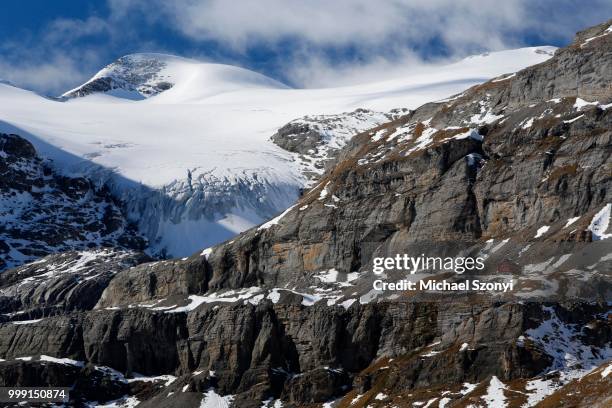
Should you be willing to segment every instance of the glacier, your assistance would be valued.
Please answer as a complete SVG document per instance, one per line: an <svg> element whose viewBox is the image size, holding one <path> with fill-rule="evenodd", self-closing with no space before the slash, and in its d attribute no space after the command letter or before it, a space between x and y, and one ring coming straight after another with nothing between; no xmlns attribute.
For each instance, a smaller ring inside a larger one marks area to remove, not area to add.
<svg viewBox="0 0 612 408"><path fill-rule="evenodd" d="M50 160L57 170L67 175L87 176L99 186L107 186L123 205L128 218L135 223L151 244L149 251L155 255L181 257L229 239L240 232L274 217L293 204L303 188L312 184L312 172L320 174L321 166L315 169L294 152L284 150L271 140L272 135L289 122L321 123L327 145L313 153L313 160L325 160L328 150L341 148L353 133L372 128L387 120L394 108L414 108L428 101L437 100L494 77L508 74L552 57L555 47L532 47L477 55L453 63L410 70L400 77L335 88L296 89L248 69L161 54L134 54L123 57L103 69L84 84L56 98L50 98L0 82L0 131L19 134L31 141L39 153ZM373 113L355 119L356 109L368 109Z"/></svg>

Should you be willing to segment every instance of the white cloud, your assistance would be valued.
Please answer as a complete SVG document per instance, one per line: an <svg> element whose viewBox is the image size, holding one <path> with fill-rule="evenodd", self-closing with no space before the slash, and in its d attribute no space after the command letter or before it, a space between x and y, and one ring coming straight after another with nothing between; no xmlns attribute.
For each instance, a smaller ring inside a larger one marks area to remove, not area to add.
<svg viewBox="0 0 612 408"><path fill-rule="evenodd" d="M434 63L448 63L449 59L439 59L434 62L426 63L417 55L409 50L406 50L399 55L391 56L373 56L364 61L351 59L340 62L332 62L324 55L311 52L299 53L286 60L281 68L288 80L297 86L312 87L328 87L349 85L359 83L365 83L377 80L386 79L417 73L426 69Z"/></svg>
<svg viewBox="0 0 612 408"><path fill-rule="evenodd" d="M0 39L0 53L3 57L0 61L0 80L5 80L18 86L52 96L57 96L89 79L92 75L121 55L147 48L162 50L153 42L142 40L138 36L138 30L129 20L117 20L112 17L89 16L83 19L60 18L52 20L42 27L38 33L34 30L23 35L4 40Z"/></svg>
<svg viewBox="0 0 612 408"><path fill-rule="evenodd" d="M0 42L0 52L10 57L0 59L0 78L22 87L35 90L52 95L60 94L68 88L80 83L89 77L92 71L99 69L103 56L97 49L85 46L75 46L75 43L87 37L99 35L111 35L111 26L107 21L93 16L84 20L70 19L56 19L46 26L42 37L23 37L18 40Z"/></svg>
<svg viewBox="0 0 612 408"><path fill-rule="evenodd" d="M544 0L536 3L531 0L318 0L241 0L237 1L215 0L108 0L113 16L117 21L139 15L151 22L173 28L177 32L194 41L214 41L239 54L262 46L283 56L280 67L286 78L300 85L319 86L331 83L356 82L376 74L398 72L401 66L419 67L423 65L422 57L429 47L446 50L448 58L458 58L483 50L495 50L524 46L526 35L536 34L542 41L563 39L569 40L576 30L601 21L603 15L612 15L612 4L604 0L579 1L573 0ZM350 49L353 53L350 58L338 58L333 51Z"/></svg>
<svg viewBox="0 0 612 408"><path fill-rule="evenodd" d="M0 77L9 82L28 89L39 90L52 94L59 94L60 90L65 89L76 82L78 83L87 77L79 63L73 59L64 55L58 54L43 62L23 61L25 62L7 63L0 60Z"/></svg>
<svg viewBox="0 0 612 408"><path fill-rule="evenodd" d="M262 43L276 43L283 40L301 40L318 46L335 46L356 45L366 47L409 40L414 41L425 40L436 34L450 44L476 42L482 45L497 46L501 43L500 30L526 22L527 0L486 1L480 0L336 0L332 1L322 0L246 0L231 2L223 0L177 0L169 2L164 0L109 0L115 17L124 17L139 11L148 18L164 22L188 37L201 40L210 39L218 41L236 49L242 49Z"/></svg>
<svg viewBox="0 0 612 408"><path fill-rule="evenodd" d="M108 34L112 32L112 28L109 22L99 17L89 17L85 20L60 18L52 21L47 28L44 41L55 44L70 43L81 38L94 35L104 34Z"/></svg>
<svg viewBox="0 0 612 408"><path fill-rule="evenodd" d="M214 51L223 58L255 64L280 73L297 85L320 86L364 81L382 74L389 76L422 67L424 58L444 51L448 59L456 59L480 51L524 46L527 37L536 35L540 42L569 40L575 31L593 24L612 14L612 4L607 0L544 0L537 2L530 0L278 0L108 0L109 16L54 20L43 31L42 38L20 38L19 43L0 42L0 53L5 56L0 63L0 77L45 92L60 93L76 85L122 53L157 50L162 51L156 43L156 35L150 35L151 28L171 29L191 42L185 49L203 52L197 45L212 41L220 47ZM268 60L249 61L252 50L262 50ZM97 48L85 40L94 36L104 36Z"/></svg>
<svg viewBox="0 0 612 408"><path fill-rule="evenodd" d="M200 40L215 40L239 50L264 43L273 44L285 40L300 40L318 46L342 46L351 45L365 48L418 42L438 38L453 49L476 45L491 49L506 45L511 36L525 29L536 28L544 34L568 36L567 30L580 27L586 22L600 21L606 10L612 12L612 6L604 0L581 1L569 0L544 0L536 3L531 0L356 0L243 0L237 1L215 0L108 0L115 19L128 18L139 11L146 18L172 27L189 38Z"/></svg>

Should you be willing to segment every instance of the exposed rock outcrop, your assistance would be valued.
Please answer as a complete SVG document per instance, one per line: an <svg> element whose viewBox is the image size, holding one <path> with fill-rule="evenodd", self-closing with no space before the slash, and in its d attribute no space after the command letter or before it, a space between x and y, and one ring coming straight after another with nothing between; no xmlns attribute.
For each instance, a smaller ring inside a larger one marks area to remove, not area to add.
<svg viewBox="0 0 612 408"><path fill-rule="evenodd" d="M111 280L116 273L151 259L142 253L107 249L100 249L78 252L74 251L51 255L33 263L3 272L0 276L0 310L8 320L31 320L46 316L69 312L75 310L90 310L95 306Z"/></svg>
<svg viewBox="0 0 612 408"><path fill-rule="evenodd" d="M160 71L167 65L161 60L155 58L155 54L134 54L123 56L107 66L89 81L82 85L62 95L65 98L71 98L82 97L97 93L104 93L117 90L125 92L132 92L142 98L155 95L171 88L174 84L166 80Z"/></svg>
<svg viewBox="0 0 612 408"><path fill-rule="evenodd" d="M495 274L509 260L513 270L520 270L518 286L526 295L548 298L555 295L605 300L610 298L610 276L603 271L610 271L609 242L597 238L610 233L610 208L612 133L611 53L612 36L604 23L592 41L578 39L572 46L559 50L551 60L470 89L446 102L426 105L405 116L354 137L340 155L337 164L296 205L273 221L212 250L207 258L212 272L210 288L234 288L255 285L304 288L320 282L319 274L335 268L340 274L371 271L373 257L413 254L448 256L485 254L488 258L484 274ZM591 280L568 284L569 277L558 273L565 271L579 271Z"/></svg>
<svg viewBox="0 0 612 408"><path fill-rule="evenodd" d="M271 138L274 143L286 150L295 154L295 158L298 162L302 173L310 179L309 186L313 183L322 175L324 171L332 166L339 152L354 135L370 129L408 112L408 110L396 109L388 113L377 112L365 109L358 109L352 112L346 112L341 114L308 116L291 121L279 129Z"/></svg>
<svg viewBox="0 0 612 408"><path fill-rule="evenodd" d="M80 177L68 177L54 172L51 166L38 156L31 143L16 135L0 134L0 220L0 270L40 258L49 254L78 249L105 247L133 249L143 249L146 243L132 223L128 222L121 209L121 205L105 187L97 188L88 179Z"/></svg>
<svg viewBox="0 0 612 408"><path fill-rule="evenodd" d="M553 358L545 352L547 346L555 348L555 341L570 342L575 347L588 349L595 338L577 330L568 339L560 338L551 330L543 343L534 335L525 340L520 337L547 324L558 315L564 318L555 321L566 326L596 324L598 314L608 309L594 306L578 305L557 306L544 314L539 305L500 304L478 305L427 303L387 303L359 305L346 309L340 307L275 305L266 302L259 305L212 306L200 308L189 314L144 310L108 310L74 313L69 317L59 316L25 324L5 324L0 327L0 347L7 362L0 362L3 377L14 370L16 359L26 356L51 356L95 365L112 367L128 375L135 372L151 376L163 374L178 376L177 384L188 384L192 391L204 392L212 385L220 395L232 394L241 407L259 406L264 399L281 398L292 406L325 401L344 395L353 388L361 395L371 393L370 402L376 402L373 396L382 391L387 395L409 393L414 390L445 387L454 384L482 382L493 376L505 382L536 376L546 368L553 366ZM605 336L600 332L597 341L609 343L611 339L609 330ZM28 358L21 365L36 365L39 357ZM585 357L584 364L598 360ZM75 364L65 363L73 373ZM200 379L200 373L209 373Z"/></svg>

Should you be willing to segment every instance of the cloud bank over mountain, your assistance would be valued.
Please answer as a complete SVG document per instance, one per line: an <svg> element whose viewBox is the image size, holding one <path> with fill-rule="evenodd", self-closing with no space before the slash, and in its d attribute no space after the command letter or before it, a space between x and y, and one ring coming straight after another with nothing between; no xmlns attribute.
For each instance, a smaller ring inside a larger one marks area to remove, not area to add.
<svg viewBox="0 0 612 408"><path fill-rule="evenodd" d="M159 0L98 0L79 16L52 17L42 25L22 28L18 35L6 37L0 45L0 78L41 92L54 94L78 84L98 70L101 65L124 54L135 52L162 52L245 66L296 86L315 87L360 82L382 71L391 75L387 68L391 66L410 69L441 60L457 59L474 53L533 45L565 45L579 28L597 22L602 14L612 14L612 4L603 0L578 1L564 0L558 1L546 0L536 3L525 0L494 1L438 0L426 2L411 0L385 0L291 1L272 0L229 2L217 0L179 0L171 2ZM4 18L12 18L8 12Z"/></svg>

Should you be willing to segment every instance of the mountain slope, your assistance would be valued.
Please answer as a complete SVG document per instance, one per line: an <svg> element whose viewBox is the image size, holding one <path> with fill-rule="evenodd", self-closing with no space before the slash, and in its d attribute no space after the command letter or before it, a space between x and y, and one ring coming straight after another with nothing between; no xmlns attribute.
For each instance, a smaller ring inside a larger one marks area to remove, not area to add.
<svg viewBox="0 0 612 408"><path fill-rule="evenodd" d="M75 249L83 249L100 246L121 248L144 249L147 241L139 235L134 225L125 219L120 206L106 188L97 188L86 178L67 177L56 174L50 166L39 157L31 144L19 136L0 134L0 269L16 266L26 262L31 262L49 254Z"/></svg>
<svg viewBox="0 0 612 408"><path fill-rule="evenodd" d="M366 290L377 276L367 274L344 289L350 274L371 271L373 258L412 254L455 256L482 255L488 259L483 278L494 279L498 269L526 272L516 277L514 296L541 299L574 296L605 301L610 294L610 244L605 238L609 233L611 135L610 52L611 35L605 35L583 47L581 35L575 44L557 52L553 59L518 72L513 77L492 80L447 101L425 105L400 118L354 137L340 156L337 163L297 204L274 220L206 253L213 272L209 286L232 288L264 285L287 287L313 295L307 288L322 281L321 277L333 269L337 276L325 296L340 301L370 301L376 297L390 295ZM386 278L406 278L402 270L389 270ZM568 285L574 273L583 278ZM420 279L419 273L409 279Z"/></svg>
<svg viewBox="0 0 612 408"><path fill-rule="evenodd" d="M299 192L310 180L299 157L277 146L270 139L283 125L301 116L353 112L358 108L370 108L373 114L353 127L350 113L346 119L347 129L338 128L339 140L345 140L350 132L365 130L388 120L388 114L383 112L398 106L410 108L430 100L443 97L494 76L515 70L550 57L550 48L542 47L507 51L469 58L456 63L408 73L404 77L376 83L333 89L289 89L268 78L239 68L153 54L128 55L98 73L92 80L71 94L88 96L68 98L65 102L51 100L5 85L0 85L0 130L21 135L31 141L41 155L52 160L58 170L67 175L86 175L97 185L106 184L118 200L126 204L125 212L150 242L152 252L182 256L233 237L237 233L262 222L285 210L297 199ZM146 95L147 99L133 101L135 93Z"/></svg>
<svg viewBox="0 0 612 408"><path fill-rule="evenodd" d="M126 55L105 67L84 84L63 94L62 98L70 98L81 97L97 93L104 93L123 98L142 99L153 96L173 88L172 93L183 93L190 90L197 89L200 98L213 96L217 94L241 89L264 88L286 88L286 86L265 76L242 68L219 64L207 63L171 55L148 53Z"/></svg>

